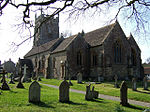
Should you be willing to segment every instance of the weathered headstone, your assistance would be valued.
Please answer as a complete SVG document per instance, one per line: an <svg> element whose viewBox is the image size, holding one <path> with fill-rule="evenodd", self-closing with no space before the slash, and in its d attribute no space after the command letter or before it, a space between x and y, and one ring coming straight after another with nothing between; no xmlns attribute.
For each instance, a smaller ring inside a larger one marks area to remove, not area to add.
<svg viewBox="0 0 150 112"><path fill-rule="evenodd" d="M143 80L144 90L148 90L148 86L147 77L144 77Z"/></svg>
<svg viewBox="0 0 150 112"><path fill-rule="evenodd" d="M42 81L40 77L38 77L37 81Z"/></svg>
<svg viewBox="0 0 150 112"><path fill-rule="evenodd" d="M80 71L77 75L77 83L82 83L82 73Z"/></svg>
<svg viewBox="0 0 150 112"><path fill-rule="evenodd" d="M10 75L11 80L10 80L9 84L15 84L15 82L13 80L13 74Z"/></svg>
<svg viewBox="0 0 150 112"><path fill-rule="evenodd" d="M114 88L115 86L115 88L119 88L118 81L118 76L116 74L114 78L115 80Z"/></svg>
<svg viewBox="0 0 150 112"><path fill-rule="evenodd" d="M99 92L94 90L94 86L93 85L92 90L93 98L97 99L99 94Z"/></svg>
<svg viewBox="0 0 150 112"><path fill-rule="evenodd" d="M59 102L69 102L69 83L65 80L60 84L59 89Z"/></svg>
<svg viewBox="0 0 150 112"><path fill-rule="evenodd" d="M124 106L128 106L130 104L128 104L127 91L128 88L126 82L124 80L121 85L120 92L120 100L121 100L120 104Z"/></svg>
<svg viewBox="0 0 150 112"><path fill-rule="evenodd" d="M87 87L86 85L86 89L85 100L93 100L93 95L90 89L91 84L90 83Z"/></svg>
<svg viewBox="0 0 150 112"><path fill-rule="evenodd" d="M2 79L3 77L3 82L1 88L1 90L10 90L10 89L5 79L5 75L7 72L6 73L4 69L3 72L0 74L4 74L3 75Z"/></svg>
<svg viewBox="0 0 150 112"><path fill-rule="evenodd" d="M30 85L29 90L29 102L35 103L39 103L40 101L40 92L41 92L39 83L36 81L35 81Z"/></svg>
<svg viewBox="0 0 150 112"><path fill-rule="evenodd" d="M132 90L135 91L137 90L136 82L136 78L133 78L132 81Z"/></svg>
<svg viewBox="0 0 150 112"><path fill-rule="evenodd" d="M21 80L22 82L26 82L28 80L27 73L27 69L28 67L26 65L25 63L23 69L24 69L23 74L23 76Z"/></svg>
<svg viewBox="0 0 150 112"><path fill-rule="evenodd" d="M102 76L98 76L98 82L103 82L104 81L104 77Z"/></svg>

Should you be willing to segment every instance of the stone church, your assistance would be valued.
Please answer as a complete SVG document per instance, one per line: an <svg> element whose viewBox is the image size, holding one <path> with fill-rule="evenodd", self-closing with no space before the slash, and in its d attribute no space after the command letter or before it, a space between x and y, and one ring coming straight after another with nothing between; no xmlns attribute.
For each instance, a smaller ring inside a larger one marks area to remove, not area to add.
<svg viewBox="0 0 150 112"><path fill-rule="evenodd" d="M78 73L82 73L83 79L91 79L96 81L102 77L106 80L110 80L114 79L114 76L117 75L119 79L128 79L134 77L141 78L143 74L143 69L141 63L141 51L134 38L131 34L128 38L124 33L121 27L117 21L114 23L95 30L87 33L82 32L71 36L65 39L63 36L59 36L59 17L54 17L49 19L41 25L40 24L44 20L48 18L43 14L36 18L35 23L35 33L33 45L32 49L23 57L26 59L31 59L33 63L34 67L34 73L42 75L46 78L51 78L64 79L64 77L74 79L76 79Z"/></svg>

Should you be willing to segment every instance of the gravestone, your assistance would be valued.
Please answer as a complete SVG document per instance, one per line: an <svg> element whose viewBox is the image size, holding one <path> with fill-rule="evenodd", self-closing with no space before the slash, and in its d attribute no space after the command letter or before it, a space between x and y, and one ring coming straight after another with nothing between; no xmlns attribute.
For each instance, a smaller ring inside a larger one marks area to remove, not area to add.
<svg viewBox="0 0 150 112"><path fill-rule="evenodd" d="M130 104L128 104L127 91L128 88L126 82L124 80L121 85L120 92L120 100L121 100L120 104L124 106L128 106Z"/></svg>
<svg viewBox="0 0 150 112"><path fill-rule="evenodd" d="M77 83L82 83L82 73L80 71L77 75Z"/></svg>
<svg viewBox="0 0 150 112"><path fill-rule="evenodd" d="M17 88L24 88L24 87L21 81L21 74L19 80L19 81L16 87Z"/></svg>
<svg viewBox="0 0 150 112"><path fill-rule="evenodd" d="M93 95L90 89L91 84L90 83L87 87L86 85L86 89L85 100L93 100Z"/></svg>
<svg viewBox="0 0 150 112"><path fill-rule="evenodd" d="M0 74L4 74L3 75L2 79L3 77L2 87L1 85L1 90L10 90L10 89L5 79L5 74L7 74L7 71L6 73L4 69L3 72Z"/></svg>
<svg viewBox="0 0 150 112"><path fill-rule="evenodd" d="M135 91L137 90L136 82L136 78L133 78L132 81L132 90Z"/></svg>
<svg viewBox="0 0 150 112"><path fill-rule="evenodd" d="M104 77L102 76L98 76L98 82L103 82L104 81Z"/></svg>
<svg viewBox="0 0 150 112"><path fill-rule="evenodd" d="M93 98L98 99L99 92L94 90L94 86L93 85L92 90Z"/></svg>
<svg viewBox="0 0 150 112"><path fill-rule="evenodd" d="M40 92L41 92L39 83L36 81L35 81L30 85L29 90L29 102L35 103L39 103L40 101Z"/></svg>
<svg viewBox="0 0 150 112"><path fill-rule="evenodd" d="M69 102L69 83L65 80L60 84L59 89L59 102Z"/></svg>
<svg viewBox="0 0 150 112"><path fill-rule="evenodd" d="M143 79L144 90L148 90L148 84L146 75Z"/></svg>
<svg viewBox="0 0 150 112"><path fill-rule="evenodd" d="M38 77L37 81L42 81L40 77Z"/></svg>
<svg viewBox="0 0 150 112"><path fill-rule="evenodd" d="M10 80L9 84L15 84L15 82L13 80L13 74L10 75L11 80Z"/></svg>
<svg viewBox="0 0 150 112"><path fill-rule="evenodd" d="M114 88L115 86L115 88L119 88L118 81L118 76L116 74L114 78L115 80Z"/></svg>
<svg viewBox="0 0 150 112"><path fill-rule="evenodd" d="M23 69L24 69L23 72L23 76L21 80L23 82L24 82L28 81L27 72L27 68L29 68L25 65L27 64L24 64Z"/></svg>

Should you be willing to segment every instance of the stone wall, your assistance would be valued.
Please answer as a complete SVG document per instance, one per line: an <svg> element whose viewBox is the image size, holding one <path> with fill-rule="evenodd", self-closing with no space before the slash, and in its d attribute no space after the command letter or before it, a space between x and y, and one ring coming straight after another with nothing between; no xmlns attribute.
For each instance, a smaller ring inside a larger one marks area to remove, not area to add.
<svg viewBox="0 0 150 112"><path fill-rule="evenodd" d="M50 69L50 75L54 78L61 79L65 78L61 76L62 72L62 69L61 62L64 62L65 63L67 58L66 55L66 51L62 51L64 52L60 52L55 54L51 54L51 64L52 62ZM66 72L65 69L64 67L64 72Z"/></svg>
<svg viewBox="0 0 150 112"><path fill-rule="evenodd" d="M83 74L83 78L84 78L88 77L89 73L89 64L90 60L89 55L89 46L80 33L71 43L68 47L67 50L67 58L70 70L69 68L69 70L71 74L69 74L73 77L71 78L76 78L77 73L80 72ZM79 52L81 53L82 61L81 63L83 64L79 65L77 63L77 53Z"/></svg>

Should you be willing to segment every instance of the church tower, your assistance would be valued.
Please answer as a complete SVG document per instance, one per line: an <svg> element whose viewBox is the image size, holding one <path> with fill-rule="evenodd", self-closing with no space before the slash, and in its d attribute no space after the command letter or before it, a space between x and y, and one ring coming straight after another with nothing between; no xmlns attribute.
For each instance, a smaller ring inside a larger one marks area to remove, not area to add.
<svg viewBox="0 0 150 112"><path fill-rule="evenodd" d="M57 38L59 38L59 14L58 17L53 17L49 18L51 17L45 15L41 13L41 14L39 17L35 17L35 23L34 34L35 32L34 38L33 47L36 47L46 43Z"/></svg>

